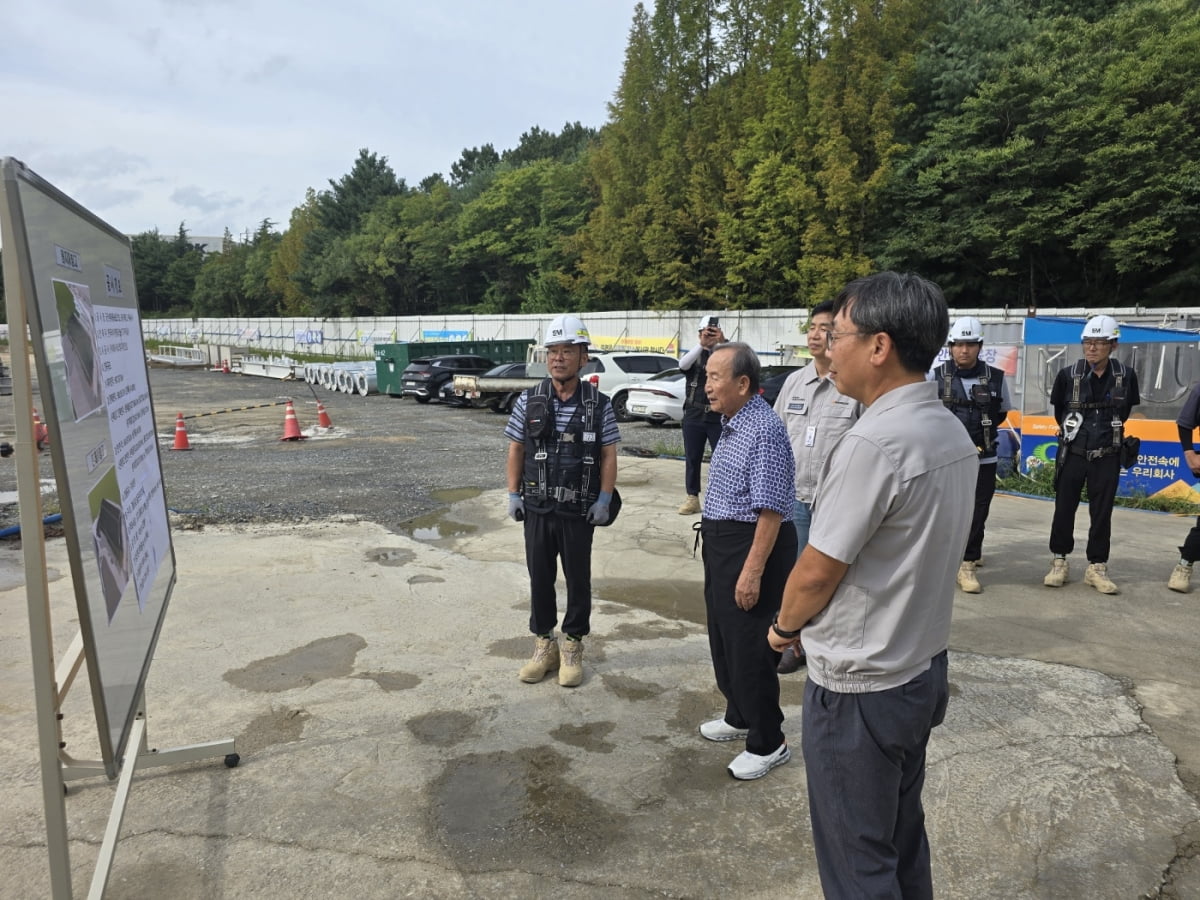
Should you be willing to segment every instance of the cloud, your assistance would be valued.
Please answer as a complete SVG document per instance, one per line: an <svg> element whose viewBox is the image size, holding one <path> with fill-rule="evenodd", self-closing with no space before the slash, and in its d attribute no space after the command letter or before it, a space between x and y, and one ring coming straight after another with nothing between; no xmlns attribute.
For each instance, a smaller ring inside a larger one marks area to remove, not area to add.
<svg viewBox="0 0 1200 900"><path fill-rule="evenodd" d="M176 189L171 193L170 200L178 205L197 210L203 213L211 213L230 206L236 205L239 201L235 199L232 200L220 192L207 191L194 185L190 185Z"/></svg>
<svg viewBox="0 0 1200 900"><path fill-rule="evenodd" d="M247 83L255 84L270 80L289 66L291 61L287 55L277 54L268 57L255 69L250 71L244 78Z"/></svg>

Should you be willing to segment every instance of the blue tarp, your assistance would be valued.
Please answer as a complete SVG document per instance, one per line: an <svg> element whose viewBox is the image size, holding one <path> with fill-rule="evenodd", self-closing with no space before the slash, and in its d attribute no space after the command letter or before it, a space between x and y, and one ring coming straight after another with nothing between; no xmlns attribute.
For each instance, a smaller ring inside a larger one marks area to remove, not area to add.
<svg viewBox="0 0 1200 900"><path fill-rule="evenodd" d="M1051 318L1029 318L1024 321L1024 344L1029 345L1059 345L1076 344L1080 342L1083 328L1087 319ZM1194 332L1148 326L1125 325L1120 323L1120 342L1125 343L1195 343L1200 341L1200 335Z"/></svg>

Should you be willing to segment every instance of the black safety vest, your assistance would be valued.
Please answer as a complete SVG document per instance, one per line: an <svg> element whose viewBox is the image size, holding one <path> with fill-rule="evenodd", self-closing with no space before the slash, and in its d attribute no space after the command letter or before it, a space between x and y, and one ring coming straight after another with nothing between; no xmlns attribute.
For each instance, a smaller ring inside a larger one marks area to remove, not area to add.
<svg viewBox="0 0 1200 900"><path fill-rule="evenodd" d="M1002 419L1003 387L1004 373L980 360L974 369L960 373L952 361L943 363L939 370L942 402L964 425L981 456L990 456L994 454L999 425ZM964 376L986 382L987 399L969 396L962 380Z"/></svg>
<svg viewBox="0 0 1200 900"><path fill-rule="evenodd" d="M1083 415L1084 425L1088 425L1097 430L1101 424L1099 420L1107 413L1111 413L1112 449L1105 452L1116 452L1120 447L1123 439L1124 425L1120 415L1126 403L1127 395L1126 381L1128 369L1118 360L1110 358L1108 364L1112 371L1113 379L1113 387L1101 399L1088 402L1081 402L1081 393L1083 381L1090 373L1090 367L1085 359L1077 360L1072 371L1072 393L1067 405L1068 412L1078 412Z"/></svg>
<svg viewBox="0 0 1200 900"><path fill-rule="evenodd" d="M576 393L576 403L570 419L563 431L559 433L554 405L555 395L551 379L547 378L526 393L525 450L522 489L526 509L543 513L555 511L584 515L600 493L600 445L603 405L607 400L592 383L581 381ZM536 437L531 434L531 408L539 397L551 418L551 426L544 437Z"/></svg>
<svg viewBox="0 0 1200 900"><path fill-rule="evenodd" d="M707 374L705 369L712 350L702 349L697 359L687 373L687 385L683 407L686 418L703 418L711 416L719 419L719 414L713 413L707 399L706 390Z"/></svg>

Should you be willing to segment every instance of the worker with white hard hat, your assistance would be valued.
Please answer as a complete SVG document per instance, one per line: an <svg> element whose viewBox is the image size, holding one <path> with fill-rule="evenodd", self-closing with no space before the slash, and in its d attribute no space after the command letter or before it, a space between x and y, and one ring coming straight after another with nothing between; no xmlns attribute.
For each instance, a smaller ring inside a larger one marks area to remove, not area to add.
<svg viewBox="0 0 1200 900"><path fill-rule="evenodd" d="M583 637L590 632L591 594L591 555L594 527L610 524L620 509L620 498L616 490L617 465L616 452L620 436L611 402L595 386L580 379L579 372L588 361L589 333L577 315L556 315L544 332L549 376L517 398L504 433L511 440L507 464L508 516L524 523L526 559L531 585L530 631L536 636L533 657L519 672L520 680L534 684L556 669L560 686L573 687L582 683ZM558 618L555 585L560 558L567 589L566 611L562 619L562 647L553 637Z"/></svg>
<svg viewBox="0 0 1200 900"><path fill-rule="evenodd" d="M698 515L701 511L700 497L701 469L706 442L713 451L721 434L721 415L711 409L706 396L707 361L713 349L726 340L718 315L713 314L700 317L697 344L680 359L679 368L685 373L686 386L681 427L685 459L685 483L686 499L678 509L679 515Z"/></svg>
<svg viewBox="0 0 1200 900"><path fill-rule="evenodd" d="M1070 579L1067 557L1074 548L1074 520L1085 485L1088 491L1090 523L1086 551L1089 564L1083 581L1103 594L1119 594L1119 589L1108 575L1112 512L1122 466L1133 462L1122 459L1124 447L1129 452L1123 429L1133 407L1140 403L1137 375L1133 368L1112 357L1119 340L1119 325L1113 317L1104 314L1088 318L1081 335L1084 357L1058 371L1049 397L1060 430L1055 475L1055 504L1049 546L1053 556L1052 567L1044 579L1045 586L1060 587Z"/></svg>
<svg viewBox="0 0 1200 900"><path fill-rule="evenodd" d="M981 557L986 522L995 490L998 459L996 448L999 426L1013 406L1003 371L986 363L981 357L984 341L982 324L978 318L964 315L952 324L948 339L950 358L931 373L930 378L938 383L941 400L963 425L980 453L971 529L957 577L958 587L965 592L978 594L982 590L975 568Z"/></svg>

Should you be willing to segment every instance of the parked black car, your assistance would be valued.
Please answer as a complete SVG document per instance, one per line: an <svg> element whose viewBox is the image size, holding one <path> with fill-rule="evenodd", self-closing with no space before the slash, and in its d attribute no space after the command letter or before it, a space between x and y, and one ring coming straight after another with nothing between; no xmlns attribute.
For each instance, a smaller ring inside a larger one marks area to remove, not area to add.
<svg viewBox="0 0 1200 900"><path fill-rule="evenodd" d="M420 403L425 403L438 398L442 387L456 375L482 374L495 365L492 361L482 357L467 355L448 355L417 358L410 362L401 375L402 396L411 396Z"/></svg>
<svg viewBox="0 0 1200 900"><path fill-rule="evenodd" d="M760 384L760 394L767 403L773 406L787 378L801 367L785 366L769 366L762 369Z"/></svg>

